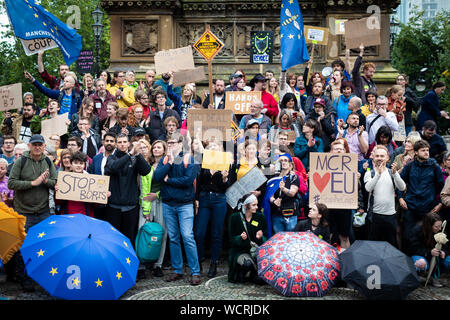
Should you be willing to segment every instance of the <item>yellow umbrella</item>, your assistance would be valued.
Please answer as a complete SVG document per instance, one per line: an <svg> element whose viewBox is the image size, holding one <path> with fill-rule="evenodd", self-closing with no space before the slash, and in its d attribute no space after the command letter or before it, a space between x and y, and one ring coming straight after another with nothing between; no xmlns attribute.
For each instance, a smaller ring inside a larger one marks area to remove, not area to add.
<svg viewBox="0 0 450 320"><path fill-rule="evenodd" d="M26 236L25 227L26 217L19 214L2 202L0 202L0 258L5 265L18 249L19 250Z"/></svg>

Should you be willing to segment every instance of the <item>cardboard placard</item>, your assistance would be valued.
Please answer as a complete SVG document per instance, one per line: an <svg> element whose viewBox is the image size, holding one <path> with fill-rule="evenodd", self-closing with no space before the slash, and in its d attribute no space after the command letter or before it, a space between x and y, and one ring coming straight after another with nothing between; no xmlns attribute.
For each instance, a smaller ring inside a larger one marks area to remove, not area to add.
<svg viewBox="0 0 450 320"><path fill-rule="evenodd" d="M203 141L207 139L210 140L227 141L231 141L231 126L233 114L231 110L196 109L188 109L187 123L189 132L192 138L196 137Z"/></svg>
<svg viewBox="0 0 450 320"><path fill-rule="evenodd" d="M230 110L235 114L250 114L250 106L252 102L261 101L261 91L227 91L225 101L225 109Z"/></svg>
<svg viewBox="0 0 450 320"><path fill-rule="evenodd" d="M202 164L202 168L207 169L214 170L218 171L229 170L232 160L233 155L232 154L228 152L224 152L213 150L206 150L206 148L203 152Z"/></svg>
<svg viewBox="0 0 450 320"><path fill-rule="evenodd" d="M50 38L39 38L41 39L36 39L28 40L20 39L24 49L26 55L28 56L36 54L40 52L41 52L55 48L59 47L58 46L55 41Z"/></svg>
<svg viewBox="0 0 450 320"><path fill-rule="evenodd" d="M294 130L292 130L288 132L288 142L291 143L295 143L296 138L297 138L296 134Z"/></svg>
<svg viewBox="0 0 450 320"><path fill-rule="evenodd" d="M88 73L93 74L94 72L94 60L93 51L90 50L80 51L80 55L76 62L77 66L77 69L78 73L82 74L86 74Z"/></svg>
<svg viewBox="0 0 450 320"><path fill-rule="evenodd" d="M203 66L201 66L191 70L184 70L176 72L174 72L173 77L173 87L175 87L187 84L187 83L191 83L201 81L206 79L205 71Z"/></svg>
<svg viewBox="0 0 450 320"><path fill-rule="evenodd" d="M380 28L373 25L372 21L368 21L370 17L357 20L349 20L345 22L345 39L346 49L354 49L359 48L362 43L365 47L372 46L381 45L381 35Z"/></svg>
<svg viewBox="0 0 450 320"><path fill-rule="evenodd" d="M272 64L273 58L273 48L274 31L250 31L250 63L257 64Z"/></svg>
<svg viewBox="0 0 450 320"><path fill-rule="evenodd" d="M156 73L161 74L169 72L176 72L182 70L191 70L195 68L192 50L191 46L174 49L160 51L156 53L154 57Z"/></svg>
<svg viewBox="0 0 450 320"><path fill-rule="evenodd" d="M68 119L68 113L63 113L65 114L58 115L55 117L50 119L44 120L41 123L41 134L44 138L47 144L50 143L50 139L49 139L52 135L56 135L61 136L67 133L68 132L68 128L66 124L66 122Z"/></svg>
<svg viewBox="0 0 450 320"><path fill-rule="evenodd" d="M305 35L305 39L306 43L313 43L322 45L326 45L328 44L328 40L329 28L318 27L314 26L309 26L305 25L304 28Z"/></svg>
<svg viewBox="0 0 450 320"><path fill-rule="evenodd" d="M106 204L108 199L107 194L109 187L110 176L106 176L89 174L83 174L63 171L59 171L57 181L58 189L56 192L56 199L77 201L95 203Z"/></svg>
<svg viewBox="0 0 450 320"><path fill-rule="evenodd" d="M335 34L338 35L344 35L345 33L345 22L349 20L347 19L338 19L340 20L335 20Z"/></svg>
<svg viewBox="0 0 450 320"><path fill-rule="evenodd" d="M20 110L23 106L22 85L21 83L12 84L0 87L0 111L4 111L14 109Z"/></svg>
<svg viewBox="0 0 450 320"><path fill-rule="evenodd" d="M267 179L263 173L259 168L255 166L246 174L242 178L236 182L230 187L227 190L225 194L227 199L227 202L233 209L237 207L238 202L244 195L254 191L267 181Z"/></svg>
<svg viewBox="0 0 450 320"><path fill-rule="evenodd" d="M402 121L398 123L399 125L399 130L397 131L393 131L393 140L396 141L405 141L406 139L406 133L405 122L403 118Z"/></svg>
<svg viewBox="0 0 450 320"><path fill-rule="evenodd" d="M337 209L358 209L358 158L356 154L344 153L310 153L310 167L309 200L310 206L316 202L324 203L328 208Z"/></svg>

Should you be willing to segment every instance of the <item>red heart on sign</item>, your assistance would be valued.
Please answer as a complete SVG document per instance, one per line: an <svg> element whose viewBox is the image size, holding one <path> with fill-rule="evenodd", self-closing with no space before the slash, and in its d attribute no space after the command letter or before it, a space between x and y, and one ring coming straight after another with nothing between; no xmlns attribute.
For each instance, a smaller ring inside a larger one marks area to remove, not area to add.
<svg viewBox="0 0 450 320"><path fill-rule="evenodd" d="M328 183L330 179L330 173L325 173L322 178L317 172L313 174L313 180L315 185L321 194L323 190L324 190Z"/></svg>

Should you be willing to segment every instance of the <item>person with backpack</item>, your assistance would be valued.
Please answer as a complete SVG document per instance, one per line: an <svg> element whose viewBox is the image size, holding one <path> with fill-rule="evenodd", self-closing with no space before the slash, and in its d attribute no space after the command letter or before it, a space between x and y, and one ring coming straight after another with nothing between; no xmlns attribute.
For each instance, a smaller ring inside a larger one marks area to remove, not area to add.
<svg viewBox="0 0 450 320"><path fill-rule="evenodd" d="M383 126L388 126L392 132L398 131L399 127L396 116L393 112L388 112L387 109L388 103L388 99L384 96L379 96L376 101L376 106L374 111L366 117L367 130L368 134L368 141L369 145L374 141L379 128Z"/></svg>
<svg viewBox="0 0 450 320"><path fill-rule="evenodd" d="M382 145L378 145L374 147L372 154L373 158L374 170L368 169L364 177L365 189L370 193L369 200L369 214L368 218L371 223L369 229L368 240L377 241L386 241L398 248L397 239L397 222L395 206L395 189L397 188L401 191L406 190L406 184L401 178L397 168L397 163L393 163L391 169L385 167L389 159L389 153L386 147Z"/></svg>
<svg viewBox="0 0 450 320"><path fill-rule="evenodd" d="M194 236L193 226L194 222L194 205L195 191L194 182L197 177L199 170L199 166L194 163L194 158L188 153L183 152L183 147L184 137L178 133L174 133L168 137L168 151L166 156L160 160L156 169L153 175L153 181L157 183L162 183L160 194L162 200L163 214L164 220L167 228L170 241L170 249L171 261L174 272L164 279L168 282L172 282L183 278L183 258L181 246L181 236L183 239L184 247L191 276L190 285L198 285L201 283L200 274L200 265L198 259L197 248Z"/></svg>
<svg viewBox="0 0 450 320"><path fill-rule="evenodd" d="M405 211L403 217L403 240L407 242L411 231L415 225L419 223L428 212L439 212L442 207L442 203L436 198L441 191L444 185L444 178L440 167L433 158L429 157L429 143L424 140L418 140L414 145L415 157L413 161L405 165L401 173L401 177L408 187L406 193L399 198L399 204Z"/></svg>
<svg viewBox="0 0 450 320"><path fill-rule="evenodd" d="M8 183L8 188L14 191L14 197L13 204L14 210L26 217L25 231L27 232L29 228L42 221L51 215L49 205L49 191L54 188L57 179L57 175L55 167L48 157L44 156L45 144L45 139L40 135L37 134L32 136L28 144L29 151L25 151L21 157L15 161L10 173ZM16 260L19 280L25 292L33 292L34 288L31 280L26 274L23 258L19 251L16 255Z"/></svg>
<svg viewBox="0 0 450 320"><path fill-rule="evenodd" d="M149 174L141 177L141 192L140 201L142 210L142 214L140 216L140 226L144 224L148 221L153 221L160 224L164 230L161 243L161 249L158 257L153 266L153 275L156 277L163 277L162 265L166 249L167 237L168 232L164 222L162 206L162 200L160 195L162 183L154 181L153 176L160 160L166 156L168 149L167 142L160 140L156 140L150 145L148 141L143 139L138 142L140 146L140 153L151 166L151 170Z"/></svg>
<svg viewBox="0 0 450 320"><path fill-rule="evenodd" d="M48 88L44 86L32 76L29 72L25 71L25 78L29 79L36 88L42 93L52 99L57 100L60 106L59 114L63 114L68 113L68 119L71 119L72 115L77 113L80 108L81 104L81 98L79 94L74 89L76 81L72 74L66 74L64 78L64 82L62 90L53 90Z"/></svg>

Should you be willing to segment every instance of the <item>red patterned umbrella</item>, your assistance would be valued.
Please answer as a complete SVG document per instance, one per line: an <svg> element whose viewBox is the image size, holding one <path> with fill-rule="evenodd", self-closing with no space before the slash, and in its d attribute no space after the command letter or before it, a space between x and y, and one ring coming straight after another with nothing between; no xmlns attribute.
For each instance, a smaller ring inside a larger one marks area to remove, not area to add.
<svg viewBox="0 0 450 320"><path fill-rule="evenodd" d="M341 267L337 250L332 246L319 238L311 232L281 232L276 234L259 247L257 256L258 274L262 279L279 291L285 296L324 296L334 285L338 278Z"/></svg>

